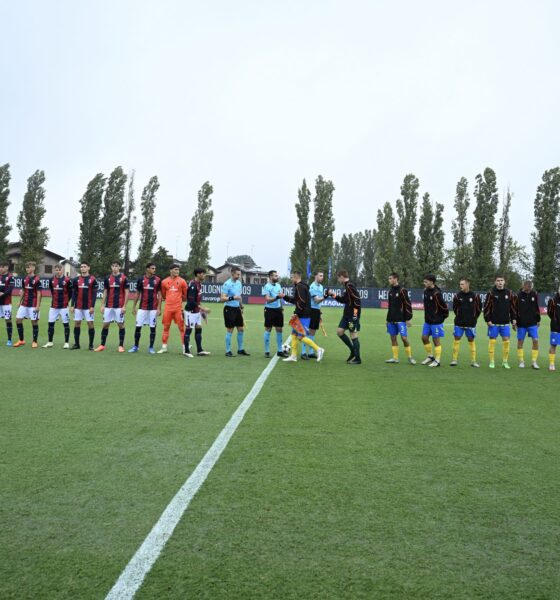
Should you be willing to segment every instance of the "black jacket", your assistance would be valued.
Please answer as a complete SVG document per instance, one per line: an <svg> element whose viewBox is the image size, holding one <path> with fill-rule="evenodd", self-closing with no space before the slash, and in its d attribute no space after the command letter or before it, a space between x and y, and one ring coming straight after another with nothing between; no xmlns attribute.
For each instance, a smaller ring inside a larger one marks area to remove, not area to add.
<svg viewBox="0 0 560 600"><path fill-rule="evenodd" d="M423 298L424 304L425 322L431 325L435 325L442 324L449 314L449 310L447 304L443 298L440 288L436 286L431 289L425 289Z"/></svg>
<svg viewBox="0 0 560 600"><path fill-rule="evenodd" d="M407 289L399 285L391 286L388 291L388 303L387 322L395 323L400 322L406 322L411 320L413 316L412 308Z"/></svg>
<svg viewBox="0 0 560 600"><path fill-rule="evenodd" d="M549 301L547 307L547 313L551 321L550 328L552 332L560 332L560 294L558 291Z"/></svg>
<svg viewBox="0 0 560 600"><path fill-rule="evenodd" d="M294 285L294 296L289 296L285 295L284 298L285 301L295 305L295 314L299 317L307 318L311 316L311 301L309 287L303 280Z"/></svg>
<svg viewBox="0 0 560 600"><path fill-rule="evenodd" d="M497 325L505 325L517 319L516 308L516 296L511 290L506 288L499 290L494 286L489 292L486 297L484 305L484 318L486 322L491 322Z"/></svg>
<svg viewBox="0 0 560 600"><path fill-rule="evenodd" d="M340 296L336 296L336 300L344 305L343 315L349 318L357 317L359 318L361 314L361 300L355 285L352 282L348 281L344 283L344 291Z"/></svg>
<svg viewBox="0 0 560 600"><path fill-rule="evenodd" d="M517 325L524 328L537 325L541 321L541 316L538 301L538 294L533 290L527 293L520 289L517 295L516 307L517 309Z"/></svg>
<svg viewBox="0 0 560 600"><path fill-rule="evenodd" d="M472 291L467 292L459 291L453 296L453 310L455 314L454 325L461 327L475 327L482 310L481 305L481 300L480 295Z"/></svg>

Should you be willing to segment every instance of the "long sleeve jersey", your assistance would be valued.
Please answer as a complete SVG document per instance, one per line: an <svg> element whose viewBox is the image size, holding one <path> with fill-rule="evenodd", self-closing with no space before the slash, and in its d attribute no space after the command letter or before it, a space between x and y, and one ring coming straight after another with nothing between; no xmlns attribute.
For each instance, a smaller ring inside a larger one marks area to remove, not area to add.
<svg viewBox="0 0 560 600"><path fill-rule="evenodd" d="M349 318L360 317L361 313L361 299L354 283L347 281L344 284L344 290L341 295L336 296L336 300L344 305L343 315Z"/></svg>
<svg viewBox="0 0 560 600"><path fill-rule="evenodd" d="M494 286L487 295L484 305L484 318L486 322L490 322L497 325L504 325L508 324L516 319L516 297L512 290L506 288L499 290Z"/></svg>
<svg viewBox="0 0 560 600"><path fill-rule="evenodd" d="M547 307L547 313L551 321L550 328L552 332L560 332L560 294L558 291L549 301Z"/></svg>
<svg viewBox="0 0 560 600"><path fill-rule="evenodd" d="M472 291L467 292L459 291L453 296L453 311L455 314L454 324L459 327L475 327L482 311L480 295Z"/></svg>
<svg viewBox="0 0 560 600"><path fill-rule="evenodd" d="M409 294L407 289L399 285L389 287L388 294L388 303L387 322L391 322L395 323L400 322L406 322L411 320L413 316L412 306L409 298Z"/></svg>
<svg viewBox="0 0 560 600"><path fill-rule="evenodd" d="M287 302L295 305L295 314L299 317L307 318L311 316L311 299L308 285L305 282L301 281L294 285L294 296L284 296L284 300Z"/></svg>
<svg viewBox="0 0 560 600"><path fill-rule="evenodd" d="M516 308L517 326L525 328L537 325L540 322L541 318L540 310L538 300L538 294L533 290L527 292L520 290L517 295Z"/></svg>
<svg viewBox="0 0 560 600"><path fill-rule="evenodd" d="M424 299L423 297L424 304L425 322L431 325L437 325L442 324L449 314L449 310L447 304L443 298L440 288L436 287L429 289L427 287L424 291Z"/></svg>

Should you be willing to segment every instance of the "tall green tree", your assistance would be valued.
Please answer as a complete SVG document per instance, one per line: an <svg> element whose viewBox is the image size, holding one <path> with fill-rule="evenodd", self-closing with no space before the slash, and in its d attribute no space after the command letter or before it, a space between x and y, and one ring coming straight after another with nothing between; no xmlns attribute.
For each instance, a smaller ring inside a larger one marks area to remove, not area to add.
<svg viewBox="0 0 560 600"><path fill-rule="evenodd" d="M7 210L10 204L9 199L10 188L9 185L11 177L9 165L8 162L0 167L0 260L4 260L7 259L8 246L9 242L9 235L12 228L8 223Z"/></svg>
<svg viewBox="0 0 560 600"><path fill-rule="evenodd" d="M28 261L34 261L38 264L40 263L43 255L43 251L49 239L48 228L42 225L46 210L44 203L46 193L43 185L45 181L45 175L42 170L38 170L28 179L27 192L25 193L22 208L17 219L17 225L20 237L21 249L21 265Z"/></svg>
<svg viewBox="0 0 560 600"><path fill-rule="evenodd" d="M314 209L314 216L312 228L313 237L311 243L311 262L312 270L320 270L328 273L329 258L332 258L333 250L335 225L333 211L333 197L335 188L331 180L326 180L320 175L316 179L315 186Z"/></svg>
<svg viewBox="0 0 560 600"><path fill-rule="evenodd" d="M439 277L442 271L444 256L443 205L436 202L435 211L429 193L424 193L419 221L419 229L418 240L416 246L416 256L418 268L418 277L414 283L420 286L420 281L426 273L432 273Z"/></svg>
<svg viewBox="0 0 560 600"><path fill-rule="evenodd" d="M508 186L502 206L502 212L500 220L498 236L498 271L506 276L511 272L512 264L511 265L512 257L513 239L510 234L510 215L512 195Z"/></svg>
<svg viewBox="0 0 560 600"><path fill-rule="evenodd" d="M494 279L496 270L495 254L497 233L496 218L499 202L496 178L495 172L490 168L486 168L483 173L477 175L474 194L476 201L472 234L472 242L474 250L472 262L472 284L473 289L483 290L488 288Z"/></svg>
<svg viewBox="0 0 560 600"><path fill-rule="evenodd" d="M362 257L361 256L361 241L360 234L343 234L340 241L340 246L339 253L337 257L337 261L336 270L343 269L348 271L350 280L354 282L358 280Z"/></svg>
<svg viewBox="0 0 560 600"><path fill-rule="evenodd" d="M141 273L148 262L152 260L155 246L157 239L157 234L154 222L157 192L160 186L158 177L154 175L143 189L140 206L142 218L140 230L140 240L137 258L135 262L137 272Z"/></svg>
<svg viewBox="0 0 560 600"><path fill-rule="evenodd" d="M373 271L376 285L381 286L385 286L390 273L396 269L395 242L395 235L396 229L395 218L391 204L386 201L382 209L378 210L376 224L377 226L373 233L373 238L376 251L373 266Z"/></svg>
<svg viewBox="0 0 560 600"><path fill-rule="evenodd" d="M212 228L213 215L213 211L211 210L212 202L211 196L213 192L213 188L209 182L205 182L202 186L198 193L197 208L191 222L190 237L190 250L186 265L186 275L191 278L194 268L198 267L205 268L208 266L210 257L209 250L209 239Z"/></svg>
<svg viewBox="0 0 560 600"><path fill-rule="evenodd" d="M368 287L373 286L375 281L374 270L376 252L374 230L366 230L363 233L362 258L362 265L359 279L362 285Z"/></svg>
<svg viewBox="0 0 560 600"><path fill-rule="evenodd" d="M396 258L402 284L406 286L412 286L417 278L417 267L415 251L416 241L415 231L417 219L417 212L419 180L414 174L409 174L405 176L401 189L401 196L396 203L396 207L398 218L398 223L396 231Z"/></svg>
<svg viewBox="0 0 560 600"><path fill-rule="evenodd" d="M111 263L115 260L122 260L124 247L124 237L126 229L125 196L127 177L120 165L112 171L108 179L103 199L102 215L101 219L102 237L101 252L99 270L95 275L101 275L109 272Z"/></svg>
<svg viewBox="0 0 560 600"><path fill-rule="evenodd" d="M169 267L173 261L173 257L169 250L161 246L160 245L151 258L151 260L155 263L156 267L156 271L159 276L163 278L169 275Z"/></svg>
<svg viewBox="0 0 560 600"><path fill-rule="evenodd" d="M454 202L455 216L452 222L452 226L453 246L451 254L451 277L455 283L461 277L466 277L470 271L472 259L472 246L469 236L468 211L470 204L470 199L468 191L468 182L466 178L462 177L457 184Z"/></svg>
<svg viewBox="0 0 560 600"><path fill-rule="evenodd" d="M544 172L542 182L538 187L534 203L534 224L535 230L532 235L532 242L534 261L533 271L535 287L542 291L552 291L556 289L559 280L560 230L560 166Z"/></svg>
<svg viewBox="0 0 560 600"><path fill-rule="evenodd" d="M298 202L295 204L298 223L298 227L294 236L294 244L290 254L291 269L306 273L306 269L307 261L310 255L311 233L311 228L309 222L311 199L311 193L304 178L301 186L298 190Z"/></svg>
<svg viewBox="0 0 560 600"><path fill-rule="evenodd" d="M135 194L134 187L135 171L132 170L128 179L128 189L126 197L125 210L125 221L124 244L124 273L128 275L130 271L131 263L132 239L132 230L137 217L134 215L135 207Z"/></svg>
<svg viewBox="0 0 560 600"><path fill-rule="evenodd" d="M79 260L87 262L90 266L92 272L98 272L101 253L102 236L101 217L102 205L106 179L102 173L98 173L88 184L85 192L80 201L80 210L81 214L80 233L78 249Z"/></svg>

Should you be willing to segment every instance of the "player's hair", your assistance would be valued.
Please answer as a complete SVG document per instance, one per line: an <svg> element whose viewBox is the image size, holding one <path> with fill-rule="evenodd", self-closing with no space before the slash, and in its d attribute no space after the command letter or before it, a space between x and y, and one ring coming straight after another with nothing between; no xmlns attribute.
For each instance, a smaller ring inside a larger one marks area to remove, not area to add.
<svg viewBox="0 0 560 600"><path fill-rule="evenodd" d="M181 266L176 263L172 263L169 268L169 270L170 270L177 268L181 268L179 267Z"/></svg>
<svg viewBox="0 0 560 600"><path fill-rule="evenodd" d="M232 266L230 269L230 273L239 272L241 272L241 268L237 266Z"/></svg>
<svg viewBox="0 0 560 600"><path fill-rule="evenodd" d="M324 271L320 270L317 270L313 271L313 276L316 276L321 273L324 274Z"/></svg>
<svg viewBox="0 0 560 600"><path fill-rule="evenodd" d="M533 285L533 281L530 279L526 279L522 281L523 285L528 284L529 284Z"/></svg>
<svg viewBox="0 0 560 600"><path fill-rule="evenodd" d="M58 263L56 264L55 264L53 268L55 269L59 269L63 270L63 265L62 265Z"/></svg>
<svg viewBox="0 0 560 600"><path fill-rule="evenodd" d="M464 281L470 284L470 279L466 277L462 277L459 279L459 283L460 281Z"/></svg>
<svg viewBox="0 0 560 600"><path fill-rule="evenodd" d="M1 260L0 261L0 267L7 267L9 266L8 262Z"/></svg>
<svg viewBox="0 0 560 600"><path fill-rule="evenodd" d="M90 267L90 263L87 261L84 260L80 262L80 266L84 265Z"/></svg>
<svg viewBox="0 0 560 600"><path fill-rule="evenodd" d="M204 269L200 267L196 267L194 270L194 276L195 276L201 273L205 273L205 269Z"/></svg>
<svg viewBox="0 0 560 600"><path fill-rule="evenodd" d="M337 272L337 276L339 277L343 277L348 278L348 271L346 270L340 270Z"/></svg>
<svg viewBox="0 0 560 600"><path fill-rule="evenodd" d="M423 279L429 281L430 281L435 284L436 283L436 279L435 275L431 274L426 274Z"/></svg>
<svg viewBox="0 0 560 600"><path fill-rule="evenodd" d="M504 279L505 281L505 276L503 274L499 273L495 275L495 280L498 279Z"/></svg>
<svg viewBox="0 0 560 600"><path fill-rule="evenodd" d="M154 262L149 262L145 265L145 269L147 269L153 266L156 266Z"/></svg>
<svg viewBox="0 0 560 600"><path fill-rule="evenodd" d="M34 261L28 261L25 263L25 267L29 267L32 266L36 267L37 263Z"/></svg>
<svg viewBox="0 0 560 600"><path fill-rule="evenodd" d="M400 277L398 273L396 272L392 272L388 275L391 277L395 279L400 280Z"/></svg>
<svg viewBox="0 0 560 600"><path fill-rule="evenodd" d="M297 270L294 270L290 272L292 273L290 274L295 275L299 275L301 278L302 274L301 271Z"/></svg>
<svg viewBox="0 0 560 600"><path fill-rule="evenodd" d="M120 260L113 260L111 264L111 266L115 265L121 267L121 264Z"/></svg>
<svg viewBox="0 0 560 600"><path fill-rule="evenodd" d="M268 277L271 277L274 273L278 273L277 272L276 270L270 270L268 273Z"/></svg>

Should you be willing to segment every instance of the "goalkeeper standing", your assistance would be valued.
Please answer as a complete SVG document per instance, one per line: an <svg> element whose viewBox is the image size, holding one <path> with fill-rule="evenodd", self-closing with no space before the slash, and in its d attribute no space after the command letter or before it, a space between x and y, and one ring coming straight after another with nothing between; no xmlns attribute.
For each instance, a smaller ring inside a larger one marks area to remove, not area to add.
<svg viewBox="0 0 560 600"><path fill-rule="evenodd" d="M340 270L337 274L338 282L344 286L344 292L337 296L334 291L330 291L328 295L344 305L344 309L342 318L337 329L337 334L341 340L350 349L350 354L346 362L353 365L361 364L359 333L360 329L361 300L355 285L349 280L349 276L347 270ZM350 332L350 338L345 334L346 329Z"/></svg>

